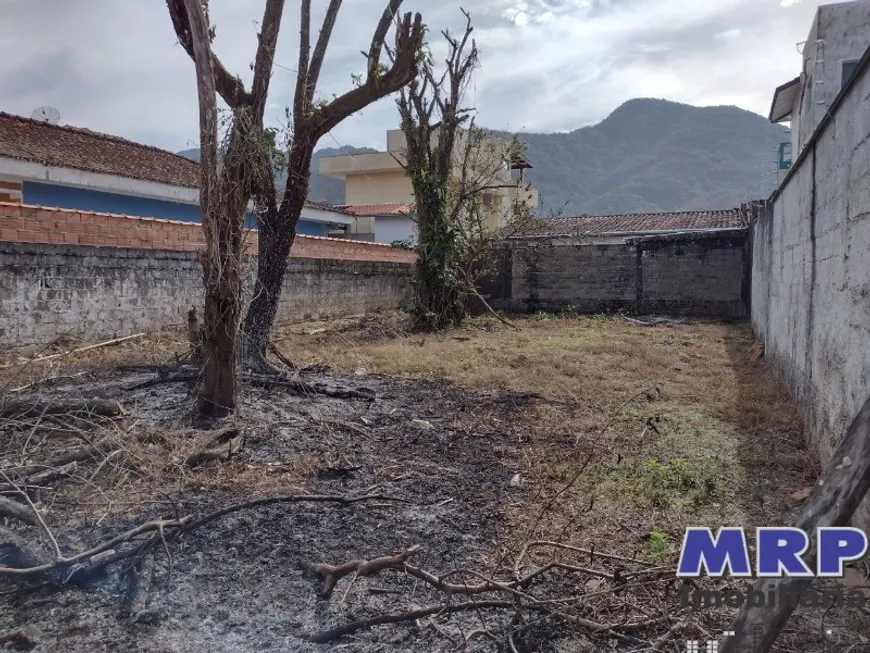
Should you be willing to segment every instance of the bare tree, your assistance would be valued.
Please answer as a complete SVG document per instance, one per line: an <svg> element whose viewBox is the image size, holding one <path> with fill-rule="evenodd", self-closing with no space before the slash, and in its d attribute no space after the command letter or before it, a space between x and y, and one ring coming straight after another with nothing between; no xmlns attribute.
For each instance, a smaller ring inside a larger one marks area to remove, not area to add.
<svg viewBox="0 0 870 653"><path fill-rule="evenodd" d="M296 85L292 113L292 136L286 160L287 172L286 189L279 206L272 179L263 177L256 191L256 200L260 209L258 267L254 293L245 318L244 327L245 344L243 353L246 364L253 367L265 367L265 349L276 314L288 258L308 190L312 154L319 139L350 115L399 90L415 78L425 30L420 14L406 13L400 21L396 15L403 0L389 0L375 29L366 56L366 74L355 87L327 102L314 99L325 55L342 2L338 0L330 0L313 52L310 43L311 20L311 0L302 0L300 15L300 43ZM395 43L391 65L388 70L380 61L388 31L395 21L396 27Z"/></svg>
<svg viewBox="0 0 870 653"><path fill-rule="evenodd" d="M199 411L206 415L224 415L235 409L237 377L237 341L241 302L241 275L242 227L254 179L268 172L264 167L262 125L272 65L284 0L267 0L254 69L253 91L247 93L240 79L232 76L210 49L215 34L207 19L207 0L166 0L178 40L195 63L200 113L200 200L206 249L202 259L205 291L201 348L204 365L203 382L199 397ZM219 154L219 131L216 93L220 94L232 110L225 151Z"/></svg>
<svg viewBox="0 0 870 653"><path fill-rule="evenodd" d="M522 146L515 136L510 142L474 125L473 108L463 106L464 96L479 59L469 13L463 10L467 24L461 39L443 31L448 47L445 71L438 77L431 54L427 54L418 77L403 90L397 102L406 142L404 168L411 180L415 198L414 216L418 227L418 257L415 282L415 301L412 312L415 327L422 330L437 330L457 325L465 318L467 295L478 295L474 282L479 263L491 246L493 233L502 227L504 217L528 216L524 185L511 179L511 163L521 156ZM508 198L509 206L500 206L503 198ZM500 189L513 189L509 193L492 192Z"/></svg>
<svg viewBox="0 0 870 653"><path fill-rule="evenodd" d="M301 36L297 84L293 109L293 136L285 162L288 176L287 191L278 207L274 181L274 134L263 129L264 114L285 0L267 0L259 34L250 92L239 78L230 73L211 49L216 29L208 24L208 0L166 0L178 41L195 63L198 81L201 141L201 201L206 248L204 259L205 304L201 348L204 359L204 380L198 407L203 414L226 414L236 407L238 325L241 312L241 275L242 229L246 209L253 196L260 211L259 261L254 296L245 321L247 363L265 365L264 349L277 309L286 262L307 193L311 156L318 139L348 116L405 85L415 75L424 33L421 16L408 13L397 26L395 60L388 71L380 64L381 50L402 0L390 0L376 28L367 56L366 81L329 103L314 101L315 90L329 40L342 1L331 0L312 56L310 45L310 0L301 3ZM233 112L224 150L219 157L216 92Z"/></svg>

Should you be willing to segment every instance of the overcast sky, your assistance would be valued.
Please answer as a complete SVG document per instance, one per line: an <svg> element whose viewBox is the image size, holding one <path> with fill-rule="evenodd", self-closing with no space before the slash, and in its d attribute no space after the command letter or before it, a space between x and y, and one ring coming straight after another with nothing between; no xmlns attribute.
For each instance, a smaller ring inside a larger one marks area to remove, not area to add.
<svg viewBox="0 0 870 653"><path fill-rule="evenodd" d="M538 132L569 131L600 120L625 100L636 97L657 97L699 105L731 104L766 115L775 87L799 74L800 60L795 44L806 39L818 0L466 0L461 5L471 12L482 61L469 99L479 110L479 122L489 127ZM198 132L194 66L176 41L164 0L3 0L3 33L0 42L0 110L28 116L40 104L59 109L62 123L85 127L174 150L195 146ZM345 0L329 48L321 80L321 96L348 89L352 73L362 72L364 50L386 0ZM211 0L211 20L217 27L215 49L227 67L248 82L264 0ZM298 1L287 0L270 97L270 120L275 123L292 97L298 35ZM320 146L344 144L385 148L384 131L397 125L395 104L388 99L349 119L321 141ZM454 0L405 0L404 9L422 12L434 42L440 40L440 29L462 27L463 18ZM314 0L318 21L327 0Z"/></svg>

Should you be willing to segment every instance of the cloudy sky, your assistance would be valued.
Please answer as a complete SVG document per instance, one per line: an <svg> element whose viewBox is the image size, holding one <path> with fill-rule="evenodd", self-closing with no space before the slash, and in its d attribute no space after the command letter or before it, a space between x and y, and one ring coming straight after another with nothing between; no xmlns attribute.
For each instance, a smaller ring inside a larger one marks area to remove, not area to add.
<svg viewBox="0 0 870 653"><path fill-rule="evenodd" d="M774 88L800 72L796 44L806 38L818 0L465 0L461 5L471 12L482 61L469 100L479 111L480 124L517 131L568 131L599 121L625 100L635 97L657 97L699 105L732 104L766 115ZM164 0L3 0L3 35L0 41L0 110L28 116L40 104L59 108L62 123L85 127L174 150L195 146L198 131L194 66L176 42ZM320 90L323 97L349 88L352 74L363 71L363 55L385 0L345 0L327 55ZM227 67L249 82L263 0L211 0L211 20L217 27L215 49ZM270 121L277 121L292 98L298 31L298 2L287 0L270 97ZM384 148L384 131L397 123L395 104L387 99L348 120L321 141L320 146L354 145ZM405 0L404 10L421 11L436 43L443 28L460 28L464 19L453 0ZM327 0L314 0L319 19Z"/></svg>

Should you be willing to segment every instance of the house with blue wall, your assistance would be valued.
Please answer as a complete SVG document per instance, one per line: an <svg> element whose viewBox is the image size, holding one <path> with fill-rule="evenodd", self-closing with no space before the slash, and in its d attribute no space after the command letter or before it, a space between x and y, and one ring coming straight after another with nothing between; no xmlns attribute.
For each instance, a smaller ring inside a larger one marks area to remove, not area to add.
<svg viewBox="0 0 870 653"><path fill-rule="evenodd" d="M0 112L0 201L12 201L27 204L195 222L201 222L198 187L200 171L198 163L183 156L154 147L86 129L31 119ZM346 212L321 204L307 203L298 224L298 233L317 236L342 235L354 219ZM248 226L255 226L256 220L252 213L247 216Z"/></svg>

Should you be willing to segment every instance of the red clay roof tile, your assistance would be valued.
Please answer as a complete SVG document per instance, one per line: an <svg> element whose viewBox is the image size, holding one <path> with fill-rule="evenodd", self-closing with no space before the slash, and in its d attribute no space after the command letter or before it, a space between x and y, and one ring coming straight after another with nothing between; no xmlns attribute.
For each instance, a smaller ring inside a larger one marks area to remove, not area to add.
<svg viewBox="0 0 870 653"><path fill-rule="evenodd" d="M199 187L199 164L185 157L154 147L133 142L119 137L65 125L57 125L0 112L0 156L35 162L46 165L80 170L191 188Z"/></svg>
<svg viewBox="0 0 870 653"><path fill-rule="evenodd" d="M409 215L411 208L411 203L382 203L378 204L367 204L345 205L333 207L355 216L373 216L396 215Z"/></svg>

